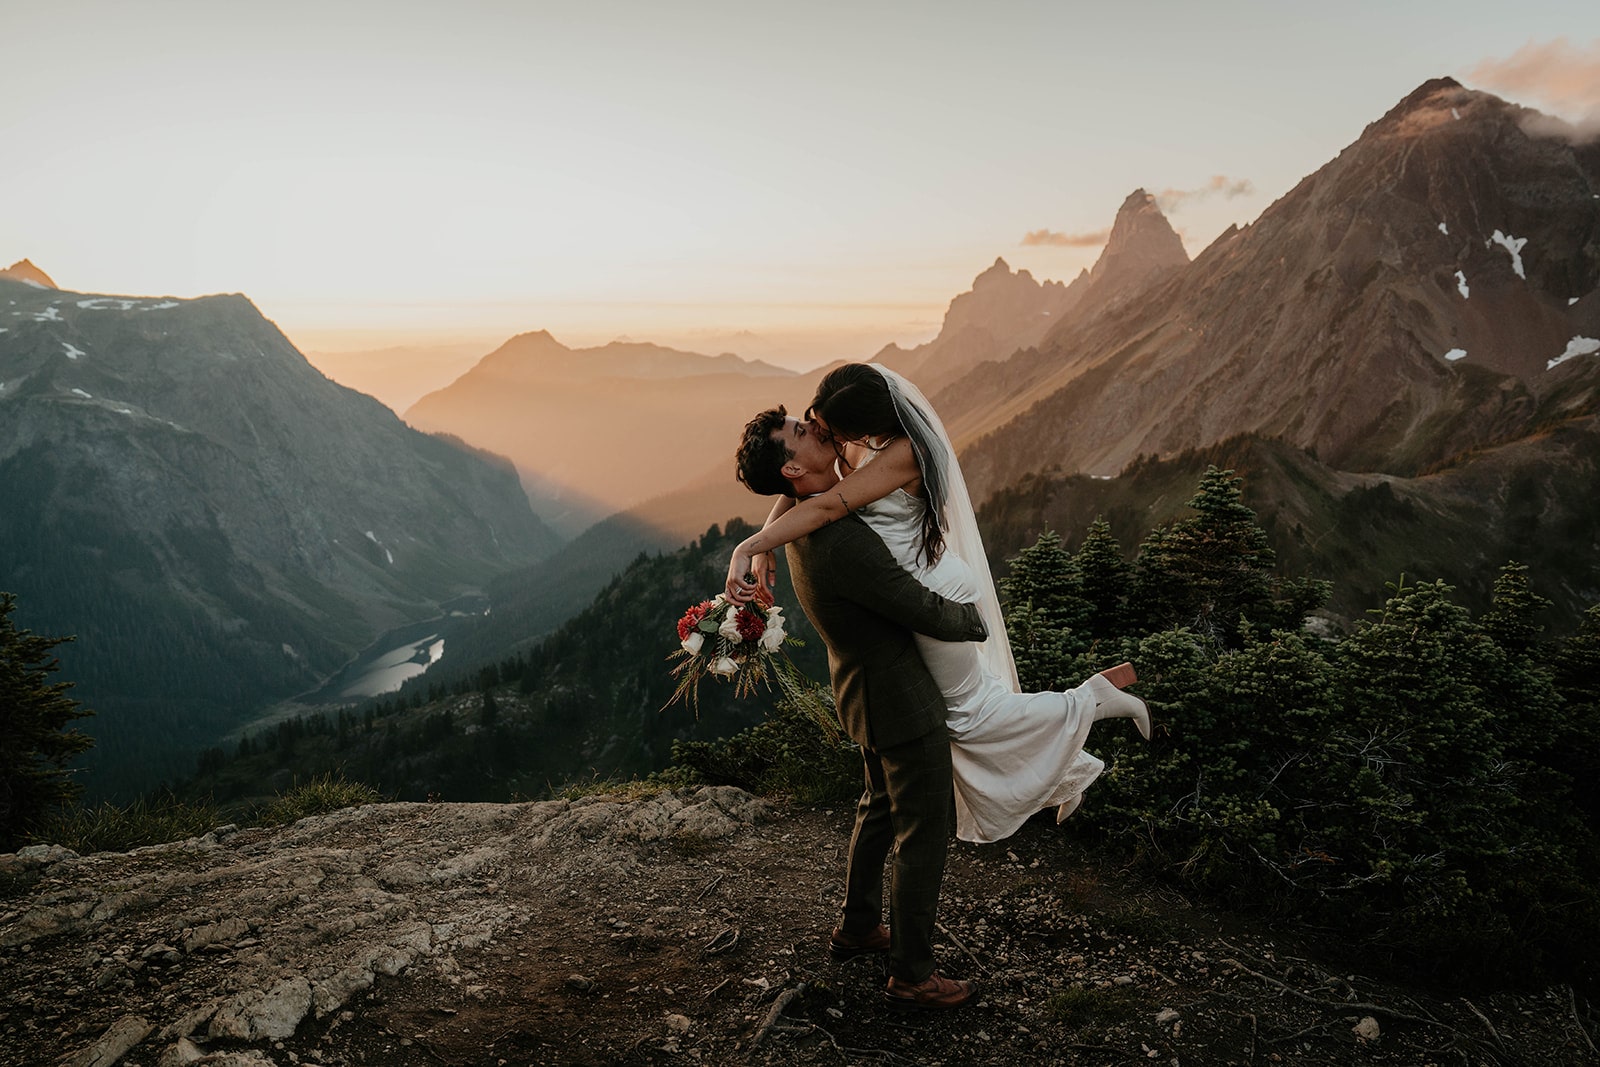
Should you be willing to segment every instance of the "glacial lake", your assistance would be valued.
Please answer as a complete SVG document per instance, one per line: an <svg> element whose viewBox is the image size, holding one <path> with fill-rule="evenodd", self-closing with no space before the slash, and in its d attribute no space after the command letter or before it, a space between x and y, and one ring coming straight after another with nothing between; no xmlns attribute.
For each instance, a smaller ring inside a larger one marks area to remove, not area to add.
<svg viewBox="0 0 1600 1067"><path fill-rule="evenodd" d="M372 697L396 691L408 680L421 674L442 657L444 650L444 638L437 634L430 634L419 640L409 642L381 654L367 664L363 673L339 691L339 698L352 699Z"/></svg>

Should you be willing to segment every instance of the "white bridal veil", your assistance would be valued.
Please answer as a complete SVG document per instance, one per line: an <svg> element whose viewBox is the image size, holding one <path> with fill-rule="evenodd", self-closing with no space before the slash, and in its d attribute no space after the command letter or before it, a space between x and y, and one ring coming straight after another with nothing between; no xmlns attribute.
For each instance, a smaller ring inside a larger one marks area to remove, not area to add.
<svg viewBox="0 0 1600 1067"><path fill-rule="evenodd" d="M931 404L914 384L891 369L872 362L873 367L886 379L897 413L911 443L920 468L929 502L946 533L946 550L954 552L972 570L977 587L979 612L989 632L989 638L978 646L981 664L997 678L1008 684L1013 693L1021 690L991 571L985 555L971 500L949 437Z"/></svg>

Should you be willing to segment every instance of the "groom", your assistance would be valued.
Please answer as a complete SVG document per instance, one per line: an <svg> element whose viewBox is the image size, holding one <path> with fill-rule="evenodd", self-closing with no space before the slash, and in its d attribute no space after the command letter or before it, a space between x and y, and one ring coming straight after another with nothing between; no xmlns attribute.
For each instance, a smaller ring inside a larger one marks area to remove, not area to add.
<svg viewBox="0 0 1600 1067"><path fill-rule="evenodd" d="M787 559L796 596L828 648L830 673L841 726L863 750L866 786L858 806L851 840L841 923L830 936L830 954L837 960L888 950L890 975L883 997L896 1007L956 1008L973 996L971 983L943 978L935 972L932 937L951 828L952 769L943 695L928 672L913 641L913 630L948 641L984 640L987 634L974 605L951 602L927 590L896 562L877 534L853 514L789 544ZM737 454L738 478L755 493L803 498L832 490L839 480L834 468L835 451L810 425L793 418L781 407L762 412L747 424ZM882 926L883 868L893 850L889 931Z"/></svg>

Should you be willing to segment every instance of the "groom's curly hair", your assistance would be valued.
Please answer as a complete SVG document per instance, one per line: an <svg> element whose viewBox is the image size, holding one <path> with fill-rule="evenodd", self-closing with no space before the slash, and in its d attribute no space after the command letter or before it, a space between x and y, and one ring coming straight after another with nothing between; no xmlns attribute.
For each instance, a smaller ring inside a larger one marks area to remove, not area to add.
<svg viewBox="0 0 1600 1067"><path fill-rule="evenodd" d="M763 496L793 495L792 486L782 474L782 467L795 455L786 442L773 435L783 428L787 417L786 407L781 405L776 408L762 411L747 423L736 453L737 479L753 492Z"/></svg>

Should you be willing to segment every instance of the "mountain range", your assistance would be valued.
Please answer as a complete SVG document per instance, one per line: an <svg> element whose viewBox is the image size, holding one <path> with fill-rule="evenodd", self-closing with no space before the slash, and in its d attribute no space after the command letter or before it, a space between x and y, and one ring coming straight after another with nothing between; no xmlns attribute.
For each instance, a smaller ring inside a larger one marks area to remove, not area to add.
<svg viewBox="0 0 1600 1067"><path fill-rule="evenodd" d="M88 728L100 740L97 757L149 782L152 752L199 744L265 704L316 684L388 628L438 614L440 604L553 551L559 539L533 515L510 464L459 442L410 429L377 401L327 380L241 295L186 300L83 294L0 278L0 584L19 595L21 624L40 632L78 635L67 657L78 696L100 712Z"/></svg>
<svg viewBox="0 0 1600 1067"><path fill-rule="evenodd" d="M1100 259L1070 283L1040 281L997 260L951 301L938 337L912 350L889 345L873 358L910 376L929 394L955 435L995 568L1049 527L1073 542L1104 511L1130 551L1154 525L1179 515L1207 461L1237 467L1285 566L1299 573L1348 576L1335 585L1334 612L1356 618L1401 574L1447 577L1476 605L1506 558L1548 564L1549 593L1569 620L1600 596L1600 533L1582 487L1599 467L1594 418L1600 364L1584 350L1600 332L1600 206L1594 149L1545 135L1533 113L1443 79L1425 84L1246 228L1228 230L1192 261L1152 195L1137 189L1120 205ZM682 545L713 518L759 519L760 508L719 464L677 488L593 525L554 556L496 582L496 602L521 624L501 633L493 624L455 647L463 654L503 655L571 616L634 554ZM814 377L756 389L704 446L726 448L743 413L775 399L802 408Z"/></svg>
<svg viewBox="0 0 1600 1067"><path fill-rule="evenodd" d="M1242 230L1228 230L1190 264L1152 275L1136 299L1079 305L1028 351L970 372L933 395L958 437L970 480L991 492L1042 467L1111 475L1140 455L1167 455L1248 431L1306 448L1334 467L1412 476L1465 452L1519 439L1546 422L1593 413L1599 376L1590 353L1600 328L1600 144L1571 142L1530 123L1538 114L1442 78L1426 83Z"/></svg>
<svg viewBox="0 0 1600 1067"><path fill-rule="evenodd" d="M995 567L1050 527L1072 544L1099 513L1130 550L1153 525L1179 514L1206 462L1236 468L1286 571L1338 578L1332 609L1347 621L1399 575L1448 578L1478 605L1501 562L1520 558L1566 620L1600 599L1600 516L1590 501L1600 462L1600 145L1555 134L1545 117L1443 78L1425 83L1247 226L1228 230L1191 261L1153 196L1136 189L1119 208L1100 260L1069 283L1038 280L998 259L953 301L934 341L876 355L922 385L954 434ZM375 401L327 381L241 296L182 301L66 294L25 260L0 275L0 582L22 594L23 625L83 637L69 655L84 694L112 709L156 745L226 724L239 709L320 683L383 629L426 618L450 595L487 588L494 608L444 653L453 673L527 647L577 613L635 556L672 550L735 516L758 521L768 507L733 481L730 450L750 413L780 402L801 411L825 368L801 375L751 360L631 343L572 350L541 330L516 336L405 412L411 430Z"/></svg>

